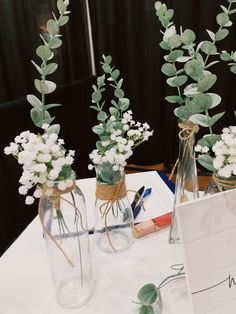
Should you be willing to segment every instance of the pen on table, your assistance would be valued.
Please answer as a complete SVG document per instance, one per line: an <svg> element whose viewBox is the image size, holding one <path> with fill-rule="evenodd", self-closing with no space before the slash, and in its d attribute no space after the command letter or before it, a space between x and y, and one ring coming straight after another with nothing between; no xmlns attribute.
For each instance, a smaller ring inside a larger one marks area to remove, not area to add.
<svg viewBox="0 0 236 314"><path fill-rule="evenodd" d="M143 195L141 195L141 200L140 198L137 204L133 209L133 214L135 220L136 218L140 212L142 207L142 201L150 195L152 191L152 188L147 188L149 189L144 190Z"/></svg>

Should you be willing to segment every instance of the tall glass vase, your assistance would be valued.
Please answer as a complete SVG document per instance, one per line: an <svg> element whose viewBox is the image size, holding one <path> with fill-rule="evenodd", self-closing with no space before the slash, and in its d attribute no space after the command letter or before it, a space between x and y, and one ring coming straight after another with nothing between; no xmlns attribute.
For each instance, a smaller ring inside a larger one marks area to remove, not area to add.
<svg viewBox="0 0 236 314"><path fill-rule="evenodd" d="M132 210L127 195L124 172L119 170L115 171L114 172L112 164L107 163L95 166L97 178L96 189L95 220L95 239L97 247L101 250L106 252L113 253L122 251L128 248L132 245L134 240L133 235L134 220Z"/></svg>
<svg viewBox="0 0 236 314"><path fill-rule="evenodd" d="M42 196L39 203L39 216L43 227L46 243L52 277L54 285L57 302L67 308L77 308L84 304L90 298L92 291L92 272L88 230L84 197L81 191L76 185L74 180L73 186L62 191L58 187L57 183L50 189L44 187Z"/></svg>
<svg viewBox="0 0 236 314"><path fill-rule="evenodd" d="M194 148L195 138L195 134L198 130L198 126L189 121L184 122L179 124L180 131L179 134L179 150L177 170L175 196L172 215L172 222L170 230L169 239L169 243L177 243L179 240L179 230L176 217L176 205L180 203L190 201L199 198L198 181L196 165L195 153Z"/></svg>

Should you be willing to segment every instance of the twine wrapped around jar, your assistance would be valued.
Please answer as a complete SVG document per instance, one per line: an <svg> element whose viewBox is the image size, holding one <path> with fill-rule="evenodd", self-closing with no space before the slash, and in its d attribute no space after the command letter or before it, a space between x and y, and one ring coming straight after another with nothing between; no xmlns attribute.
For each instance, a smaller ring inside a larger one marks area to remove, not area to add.
<svg viewBox="0 0 236 314"><path fill-rule="evenodd" d="M226 189L231 189L236 188L236 179L227 179L229 180L220 178L218 176L214 175L213 174L213 178L212 176L214 182L218 185Z"/></svg>

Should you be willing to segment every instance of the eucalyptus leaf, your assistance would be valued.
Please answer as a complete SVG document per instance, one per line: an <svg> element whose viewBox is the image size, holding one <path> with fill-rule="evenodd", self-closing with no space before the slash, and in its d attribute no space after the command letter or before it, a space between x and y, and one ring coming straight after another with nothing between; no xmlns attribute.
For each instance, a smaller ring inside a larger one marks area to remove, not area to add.
<svg viewBox="0 0 236 314"><path fill-rule="evenodd" d="M228 13L228 9L222 5L219 6L222 8L222 9L224 13Z"/></svg>
<svg viewBox="0 0 236 314"><path fill-rule="evenodd" d="M104 131L104 129L102 125L97 125L93 127L92 130L94 133L99 135L103 133Z"/></svg>
<svg viewBox="0 0 236 314"><path fill-rule="evenodd" d="M101 121L102 122L106 120L107 116L106 112L102 111L100 111L97 116L98 121Z"/></svg>
<svg viewBox="0 0 236 314"><path fill-rule="evenodd" d="M171 50L171 46L166 42L165 41L161 41L160 44L159 44L162 49L167 50Z"/></svg>
<svg viewBox="0 0 236 314"><path fill-rule="evenodd" d="M216 18L217 22L220 26L222 26L226 25L229 21L229 17L227 13L219 13Z"/></svg>
<svg viewBox="0 0 236 314"><path fill-rule="evenodd" d="M170 103L182 103L183 100L181 96L175 95L171 95L173 96L168 96L164 98Z"/></svg>
<svg viewBox="0 0 236 314"><path fill-rule="evenodd" d="M155 313L152 306L142 305L139 310L139 314L155 314Z"/></svg>
<svg viewBox="0 0 236 314"><path fill-rule="evenodd" d="M165 13L165 17L169 20L171 20L174 14L174 10L172 9L168 9Z"/></svg>
<svg viewBox="0 0 236 314"><path fill-rule="evenodd" d="M207 110L211 108L212 103L212 99L210 95L206 94L200 94L196 96L195 96L191 102L190 103L188 107L189 111L192 113L199 113ZM199 107L198 111L194 112L190 110L190 106L192 105L197 106L198 109Z"/></svg>
<svg viewBox="0 0 236 314"><path fill-rule="evenodd" d="M159 19L163 27L167 28L169 24L169 22L168 18L167 18L164 16L159 16Z"/></svg>
<svg viewBox="0 0 236 314"><path fill-rule="evenodd" d="M206 66L205 65L205 69L207 69L212 66L220 62L221 61L218 60L214 61L210 63Z"/></svg>
<svg viewBox="0 0 236 314"><path fill-rule="evenodd" d="M47 61L49 58L50 60L50 58L52 54L52 52L48 46L44 45L40 45L36 50L36 54L43 60Z"/></svg>
<svg viewBox="0 0 236 314"><path fill-rule="evenodd" d="M214 116L209 119L209 126L212 126L226 113L224 112L216 114Z"/></svg>
<svg viewBox="0 0 236 314"><path fill-rule="evenodd" d="M118 98L123 98L124 96L124 91L122 89L118 88L116 90L115 88L114 95Z"/></svg>
<svg viewBox="0 0 236 314"><path fill-rule="evenodd" d="M69 17L67 16L61 16L58 20L58 25L61 26L65 25L69 20Z"/></svg>
<svg viewBox="0 0 236 314"><path fill-rule="evenodd" d="M105 64L109 64L108 65L112 62L112 57L109 55L105 57L104 60Z"/></svg>
<svg viewBox="0 0 236 314"><path fill-rule="evenodd" d="M137 297L141 302L146 304L149 305L154 304L152 303L156 302L158 296L157 291L157 289L155 285L150 283L145 285L139 290Z"/></svg>
<svg viewBox="0 0 236 314"><path fill-rule="evenodd" d="M67 8L67 7L63 0L58 0L57 3L57 7L59 11L59 12L64 13L65 13L65 12Z"/></svg>
<svg viewBox="0 0 236 314"><path fill-rule="evenodd" d="M196 124L200 125L204 127L209 127L209 117L205 115L201 114L196 114L192 115L189 119L191 119L189 120Z"/></svg>
<svg viewBox="0 0 236 314"><path fill-rule="evenodd" d="M236 64L234 64L234 65L230 67L230 71L235 74L236 74Z"/></svg>
<svg viewBox="0 0 236 314"><path fill-rule="evenodd" d="M206 135L197 142L197 144L203 146L201 147L205 147L205 146L209 148L214 147L212 146L216 144L215 143L221 139L221 135L212 134L208 134Z"/></svg>
<svg viewBox="0 0 236 314"><path fill-rule="evenodd" d="M36 126L41 127L42 125L41 121L43 120L43 113L42 111L37 109L38 108L32 108L30 112L30 115L33 122Z"/></svg>
<svg viewBox="0 0 236 314"><path fill-rule="evenodd" d="M217 48L216 47L212 42L208 41L203 41L201 46L200 49L206 54L213 55L217 52Z"/></svg>
<svg viewBox="0 0 236 314"><path fill-rule="evenodd" d="M175 60L178 62L183 62L184 63L192 59L194 57L190 56L181 56L183 57L179 57Z"/></svg>
<svg viewBox="0 0 236 314"><path fill-rule="evenodd" d="M179 48L177 47L181 46L182 42L180 35L176 34L176 35L171 36L168 40L169 45L173 48Z"/></svg>
<svg viewBox="0 0 236 314"><path fill-rule="evenodd" d="M192 60L191 60L186 63L184 68L187 75L189 75L192 79L197 81L202 75L204 68L204 64L198 60L194 59Z"/></svg>
<svg viewBox="0 0 236 314"><path fill-rule="evenodd" d="M61 39L57 37L54 37L50 39L48 43L48 44L51 49L55 49L61 46L62 45L62 41Z"/></svg>
<svg viewBox="0 0 236 314"><path fill-rule="evenodd" d="M46 110L57 107L61 106L61 104L49 104L44 106L44 110Z"/></svg>
<svg viewBox="0 0 236 314"><path fill-rule="evenodd" d="M121 110L124 111L128 109L130 104L130 100L127 98L121 98L120 97L119 102L118 104Z"/></svg>
<svg viewBox="0 0 236 314"><path fill-rule="evenodd" d="M101 95L100 91L96 90L98 91L94 91L92 94L92 102L98 103L102 98L102 93Z"/></svg>
<svg viewBox="0 0 236 314"><path fill-rule="evenodd" d="M188 120L191 115L191 114L188 109L187 106L181 106L179 107L174 110L174 114L179 118L182 120Z"/></svg>
<svg viewBox="0 0 236 314"><path fill-rule="evenodd" d="M110 65L105 63L102 65L103 72L104 71L106 73L110 73L111 69Z"/></svg>
<svg viewBox="0 0 236 314"><path fill-rule="evenodd" d="M101 110L97 107L92 105L91 107L90 105L90 108L95 110L99 112Z"/></svg>
<svg viewBox="0 0 236 314"><path fill-rule="evenodd" d="M215 33L211 32L213 31L207 30L206 30L212 41L216 40L215 39Z"/></svg>
<svg viewBox="0 0 236 314"><path fill-rule="evenodd" d="M182 39L183 44L188 45L194 42L196 38L195 34L192 30L188 29L187 29L182 33L181 37L181 41Z"/></svg>
<svg viewBox="0 0 236 314"><path fill-rule="evenodd" d="M218 31L215 35L215 40L218 41L222 40L228 36L229 32L227 29L222 29Z"/></svg>
<svg viewBox="0 0 236 314"><path fill-rule="evenodd" d="M31 61L32 63L40 74L42 75L43 73L41 67L39 67L32 59Z"/></svg>
<svg viewBox="0 0 236 314"><path fill-rule="evenodd" d="M34 107L39 110L42 110L43 106L42 102L35 96L31 94L29 94L28 96L27 94L27 99L30 104Z"/></svg>
<svg viewBox="0 0 236 314"><path fill-rule="evenodd" d="M198 161L203 167L212 172L214 172L213 159L210 155L204 154L206 155L202 155L198 156Z"/></svg>
<svg viewBox="0 0 236 314"><path fill-rule="evenodd" d="M177 59L178 58L183 56L183 51L181 50L172 50L174 51L170 52L171 53L163 58L168 62L175 62Z"/></svg>
<svg viewBox="0 0 236 314"><path fill-rule="evenodd" d="M64 165L62 168L61 172L59 174L59 178L63 178L68 179L71 177L72 173L72 169L70 165Z"/></svg>
<svg viewBox="0 0 236 314"><path fill-rule="evenodd" d="M117 69L115 70L111 73L111 77L114 81L119 77L120 73L121 72Z"/></svg>
<svg viewBox="0 0 236 314"><path fill-rule="evenodd" d="M59 32L59 28L58 24L55 20L51 19L50 18L47 22L47 29L50 35L54 36L58 34Z"/></svg>
<svg viewBox="0 0 236 314"><path fill-rule="evenodd" d="M57 70L58 66L56 63L50 63L48 64L44 67L42 68L43 72L43 73L45 76L53 73Z"/></svg>
<svg viewBox="0 0 236 314"><path fill-rule="evenodd" d="M119 112L117 108L111 107L109 109L110 114L116 118L119 118Z"/></svg>
<svg viewBox="0 0 236 314"><path fill-rule="evenodd" d="M214 74L208 74L202 79L201 79L198 85L198 91L200 92L204 92L210 89L215 83L217 79L217 76Z"/></svg>
<svg viewBox="0 0 236 314"><path fill-rule="evenodd" d="M220 55L221 60L226 61L230 61L231 60L231 56L230 53L229 53L226 51L222 51L222 53Z"/></svg>
<svg viewBox="0 0 236 314"><path fill-rule="evenodd" d="M183 85L187 82L188 78L186 75L182 75L178 76L167 79L167 84L172 87L179 87Z"/></svg>
<svg viewBox="0 0 236 314"><path fill-rule="evenodd" d="M175 66L176 65L174 65L170 63L166 63L162 65L161 71L166 75L172 77L176 75L177 70Z"/></svg>
<svg viewBox="0 0 236 314"><path fill-rule="evenodd" d="M220 104L221 100L221 97L217 94L211 93L207 93L207 95L208 95L212 98L212 102L210 108L208 109L211 109L215 107Z"/></svg>
<svg viewBox="0 0 236 314"><path fill-rule="evenodd" d="M59 134L60 130L60 125L58 124L54 124L50 126L47 130L47 134L54 134L52 133L56 134Z"/></svg>

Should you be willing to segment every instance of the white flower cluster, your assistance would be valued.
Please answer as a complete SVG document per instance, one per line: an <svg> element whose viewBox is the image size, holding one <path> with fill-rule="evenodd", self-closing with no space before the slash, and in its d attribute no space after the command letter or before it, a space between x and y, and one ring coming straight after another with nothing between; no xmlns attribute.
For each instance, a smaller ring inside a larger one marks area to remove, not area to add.
<svg viewBox="0 0 236 314"><path fill-rule="evenodd" d="M212 150L215 156L213 158L213 166L217 175L224 178L229 178L232 176L236 176L236 126L231 126L228 128L224 128L221 135L221 139L216 142L214 146L213 144ZM195 148L196 151L203 153L207 153L209 149L206 150L205 147L201 147L199 144Z"/></svg>
<svg viewBox="0 0 236 314"><path fill-rule="evenodd" d="M149 131L150 127L147 123L142 124L139 122L136 123L133 119L131 109L123 114L121 119L117 120L113 114L109 119L109 120L106 124L106 134L110 134L108 139L101 141L101 148L93 150L89 156L93 164L97 165L107 163L113 164L113 170L118 172L118 170L122 171L126 165L126 161L133 153L133 149L144 141L148 140L148 139L153 133L153 131ZM93 165L89 164L89 170L93 169ZM119 127L117 129L117 122L119 123Z"/></svg>
<svg viewBox="0 0 236 314"><path fill-rule="evenodd" d="M6 155L11 154L18 159L18 163L22 164L23 172L19 181L21 185L19 188L19 193L25 196L32 187L37 186L32 196L27 196L25 200L26 204L31 204L34 202L34 198L39 198L42 194L42 185L45 185L49 188L46 193L52 193L52 188L57 180L58 182L57 186L61 191L73 185L73 180L70 178L59 177L61 172L65 166L70 167L74 160L74 151L70 150L66 155L66 151L62 145L64 144L64 140L58 138L58 135L54 133L48 135L47 130L50 126L46 123L43 127L45 131L43 135L31 133L30 131L25 131L15 138L13 142L3 150Z"/></svg>

